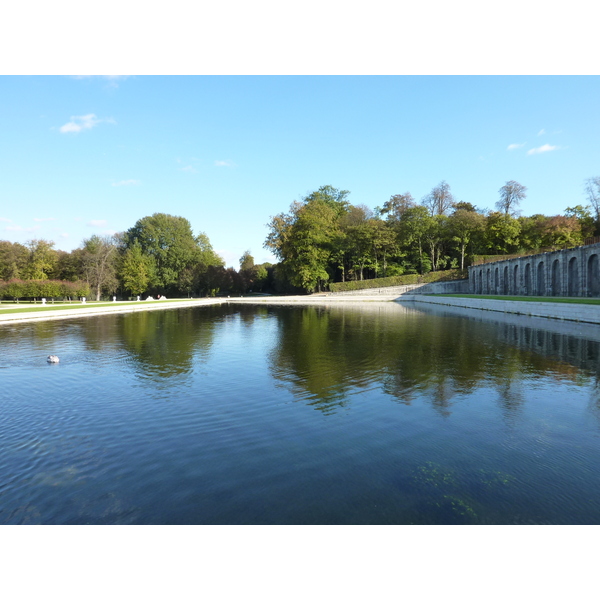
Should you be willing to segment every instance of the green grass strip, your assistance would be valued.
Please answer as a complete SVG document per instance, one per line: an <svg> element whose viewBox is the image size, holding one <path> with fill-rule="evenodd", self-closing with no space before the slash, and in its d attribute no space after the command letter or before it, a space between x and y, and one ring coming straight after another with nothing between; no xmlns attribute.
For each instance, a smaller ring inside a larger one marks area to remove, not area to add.
<svg viewBox="0 0 600 600"><path fill-rule="evenodd" d="M485 299L510 301L531 302L565 303L581 304L600 305L600 298L575 298L553 297L512 296L479 295L459 294L435 294L435 296L453 297L460 298Z"/></svg>

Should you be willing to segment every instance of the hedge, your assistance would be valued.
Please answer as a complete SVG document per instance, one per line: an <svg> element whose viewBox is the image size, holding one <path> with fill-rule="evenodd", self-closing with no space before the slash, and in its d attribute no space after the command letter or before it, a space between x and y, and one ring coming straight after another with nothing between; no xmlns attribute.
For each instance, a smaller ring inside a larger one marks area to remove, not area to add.
<svg viewBox="0 0 600 600"><path fill-rule="evenodd" d="M12 279L8 281L0 281L0 298L15 300L26 298L57 298L90 296L90 286L85 282L80 281L44 280L28 280Z"/></svg>
<svg viewBox="0 0 600 600"><path fill-rule="evenodd" d="M389 277L339 283L330 283L329 288L331 292L353 291L358 290L385 287L431 283L441 281L451 281L466 278L466 272L456 269L455 270L437 271L428 273L424 275L412 274Z"/></svg>

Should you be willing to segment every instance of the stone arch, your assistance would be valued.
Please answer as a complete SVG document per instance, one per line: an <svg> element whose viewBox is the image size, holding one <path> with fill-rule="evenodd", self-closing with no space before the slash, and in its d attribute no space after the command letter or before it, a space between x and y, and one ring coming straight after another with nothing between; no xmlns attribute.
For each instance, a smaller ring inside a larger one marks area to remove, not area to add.
<svg viewBox="0 0 600 600"><path fill-rule="evenodd" d="M477 292L478 294L482 294L483 292L483 273L481 269L480 268L478 275L478 283Z"/></svg>
<svg viewBox="0 0 600 600"><path fill-rule="evenodd" d="M580 296L581 292L580 291L579 270L577 257L572 257L569 261L568 266L568 270L567 274L568 278L568 288L567 292L568 296Z"/></svg>
<svg viewBox="0 0 600 600"><path fill-rule="evenodd" d="M519 293L518 277L519 271L518 273L519 266L518 264L514 266L513 273L513 286L512 291L515 295Z"/></svg>
<svg viewBox="0 0 600 600"><path fill-rule="evenodd" d="M545 290L545 268L544 261L539 261L537 268L537 295L542 296L546 295Z"/></svg>
<svg viewBox="0 0 600 600"><path fill-rule="evenodd" d="M489 267L486 272L486 294L488 294L490 293L491 277L491 271Z"/></svg>
<svg viewBox="0 0 600 600"><path fill-rule="evenodd" d="M560 263L559 259L555 259L552 264L551 275L551 290L552 296L561 296L560 268Z"/></svg>
<svg viewBox="0 0 600 600"><path fill-rule="evenodd" d="M499 269L497 266L494 271L494 288L493 293L498 295L499 291Z"/></svg>
<svg viewBox="0 0 600 600"><path fill-rule="evenodd" d="M597 254L593 254L588 258L587 275L587 284L588 296L595 297L600 296L600 266L598 256Z"/></svg>
<svg viewBox="0 0 600 600"><path fill-rule="evenodd" d="M524 295L532 295L531 276L531 265L528 261L525 266L524 281Z"/></svg>
<svg viewBox="0 0 600 600"><path fill-rule="evenodd" d="M509 267L505 265L504 269L502 285L502 294L507 295L509 294Z"/></svg>

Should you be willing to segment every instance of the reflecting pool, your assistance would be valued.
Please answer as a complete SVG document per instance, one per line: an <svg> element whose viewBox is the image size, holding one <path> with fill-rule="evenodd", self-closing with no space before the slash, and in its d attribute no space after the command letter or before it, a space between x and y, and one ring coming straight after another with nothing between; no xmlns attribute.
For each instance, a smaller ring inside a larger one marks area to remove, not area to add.
<svg viewBox="0 0 600 600"><path fill-rule="evenodd" d="M0 326L0 523L11 524L600 524L600 326L405 303L367 303L359 305L283 306L222 305ZM49 354L59 355L60 364L47 364Z"/></svg>

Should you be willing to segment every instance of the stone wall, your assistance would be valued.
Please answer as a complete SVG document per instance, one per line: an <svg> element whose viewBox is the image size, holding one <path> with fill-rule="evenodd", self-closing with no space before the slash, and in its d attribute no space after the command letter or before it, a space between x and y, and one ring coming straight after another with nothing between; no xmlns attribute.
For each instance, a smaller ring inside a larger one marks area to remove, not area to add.
<svg viewBox="0 0 600 600"><path fill-rule="evenodd" d="M600 297L600 243L579 247L478 265L469 267L469 293L475 294L492 295L579 297Z"/></svg>

